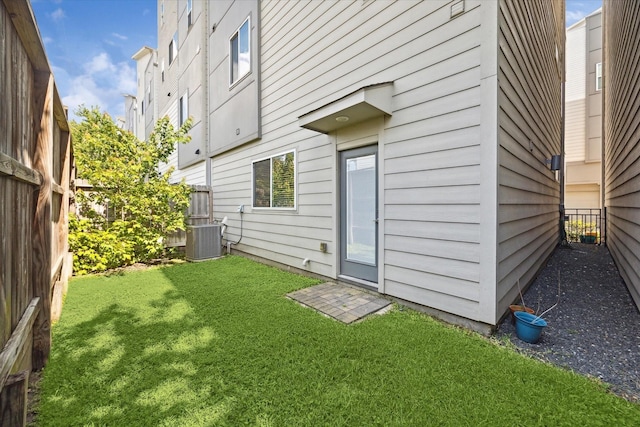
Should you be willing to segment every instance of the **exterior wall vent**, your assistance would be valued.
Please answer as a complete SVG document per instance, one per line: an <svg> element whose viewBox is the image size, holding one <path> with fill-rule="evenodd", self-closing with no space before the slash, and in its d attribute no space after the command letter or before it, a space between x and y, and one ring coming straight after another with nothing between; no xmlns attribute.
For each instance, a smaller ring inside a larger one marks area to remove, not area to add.
<svg viewBox="0 0 640 427"><path fill-rule="evenodd" d="M465 7L464 0L461 0L451 5L450 13L450 17L453 18L463 13L465 9Z"/></svg>

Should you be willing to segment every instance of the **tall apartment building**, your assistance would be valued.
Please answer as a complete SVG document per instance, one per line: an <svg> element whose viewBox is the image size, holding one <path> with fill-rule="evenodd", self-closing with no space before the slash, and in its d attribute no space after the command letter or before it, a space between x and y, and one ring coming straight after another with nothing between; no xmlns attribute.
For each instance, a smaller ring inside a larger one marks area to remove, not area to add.
<svg viewBox="0 0 640 427"><path fill-rule="evenodd" d="M601 208L603 199L602 186L602 72L602 10L600 9L567 28L566 37L566 84L565 107L566 111L565 130L565 159L566 163L565 188L565 206L570 209L587 208Z"/></svg>
<svg viewBox="0 0 640 427"><path fill-rule="evenodd" d="M170 163L177 166L176 178L213 186L214 217L229 220L225 238L235 251L272 263L352 283L419 305L441 317L486 331L496 325L518 293L516 283L530 283L559 240L560 183L548 160L561 152L561 90L565 33L563 0L495 1L466 0L400 1L221 1L158 0L158 111L178 124L188 115L194 119L191 144L180 146Z"/></svg>

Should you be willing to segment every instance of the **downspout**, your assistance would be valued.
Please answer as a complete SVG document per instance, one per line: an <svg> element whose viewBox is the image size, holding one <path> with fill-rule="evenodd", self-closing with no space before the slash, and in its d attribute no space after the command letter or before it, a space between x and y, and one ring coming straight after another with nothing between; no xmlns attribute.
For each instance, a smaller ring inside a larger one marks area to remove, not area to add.
<svg viewBox="0 0 640 427"><path fill-rule="evenodd" d="M209 39L210 41L208 14L210 2L203 2L202 18L204 22L204 27L202 43L203 47L201 54L203 55L202 66L202 72L203 80L202 82L204 93L208 95L203 96L203 113L207 119L202 121L203 131L203 143L202 152L205 153L205 184L209 190L208 195L208 209L209 215L208 222L213 223L213 206L212 183L212 163L211 158L208 153L210 133L209 128L209 107L211 104L209 97L211 96L209 90Z"/></svg>
<svg viewBox="0 0 640 427"><path fill-rule="evenodd" d="M606 151L605 142L607 136L605 122L607 120L606 99L606 71L608 64L606 61L607 55L607 47L606 42L607 38L606 23L606 15L608 12L608 2L603 1L601 17L602 39L602 69L601 67L602 79L601 106L601 169L600 192L601 203L600 232L600 244L606 246L607 232L607 221L606 194Z"/></svg>
<svg viewBox="0 0 640 427"><path fill-rule="evenodd" d="M562 166L559 170L560 191L559 220L560 242L561 245L568 244L565 227L565 170L566 166L565 159L565 130L566 110L565 106L566 86L566 63L565 59L566 45L566 30L564 24L560 27L564 30L560 33L562 49L560 56L561 64L561 138L560 142L561 144ZM561 21L562 23L566 22L564 8L562 8Z"/></svg>

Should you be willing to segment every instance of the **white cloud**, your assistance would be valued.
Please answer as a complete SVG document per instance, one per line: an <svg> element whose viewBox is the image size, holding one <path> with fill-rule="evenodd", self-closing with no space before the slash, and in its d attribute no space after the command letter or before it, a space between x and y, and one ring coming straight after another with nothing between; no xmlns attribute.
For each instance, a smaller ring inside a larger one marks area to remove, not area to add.
<svg viewBox="0 0 640 427"><path fill-rule="evenodd" d="M61 8L59 8L50 14L51 18L54 22L58 22L65 18L66 16L64 10Z"/></svg>
<svg viewBox="0 0 640 427"><path fill-rule="evenodd" d="M119 34L114 32L113 34L112 32L112 36L117 38L121 40L128 40L128 37L124 35Z"/></svg>
<svg viewBox="0 0 640 427"><path fill-rule="evenodd" d="M586 16L585 12L581 10L577 10L573 11L567 10L566 13L566 17L568 21L571 21L576 22L580 20Z"/></svg>
<svg viewBox="0 0 640 427"><path fill-rule="evenodd" d="M580 1L572 0L566 0L566 25L569 26L579 21L585 17L589 15L602 6L602 0L584 0Z"/></svg>
<svg viewBox="0 0 640 427"><path fill-rule="evenodd" d="M46 35L43 39L43 43L46 45L51 43L52 41L53 43L53 38L49 37L46 37Z"/></svg>
<svg viewBox="0 0 640 427"><path fill-rule="evenodd" d="M126 62L114 63L106 52L95 55L84 65L82 74L68 78L68 91L62 98L63 103L69 107L71 119L78 119L73 113L81 104L87 107L96 106L107 112L113 117L123 114L124 104L123 93L136 93L136 70Z"/></svg>

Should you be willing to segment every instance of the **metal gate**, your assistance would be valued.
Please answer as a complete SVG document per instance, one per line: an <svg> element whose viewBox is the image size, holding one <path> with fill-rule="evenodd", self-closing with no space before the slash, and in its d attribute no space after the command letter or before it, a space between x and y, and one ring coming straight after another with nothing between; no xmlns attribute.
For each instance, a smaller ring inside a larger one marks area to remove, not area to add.
<svg viewBox="0 0 640 427"><path fill-rule="evenodd" d="M602 244L602 222L601 209L583 208L585 209L566 209L564 219L566 236L569 243L575 242L593 244Z"/></svg>

